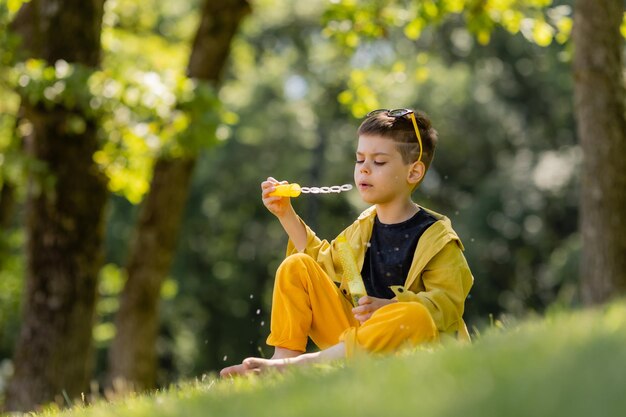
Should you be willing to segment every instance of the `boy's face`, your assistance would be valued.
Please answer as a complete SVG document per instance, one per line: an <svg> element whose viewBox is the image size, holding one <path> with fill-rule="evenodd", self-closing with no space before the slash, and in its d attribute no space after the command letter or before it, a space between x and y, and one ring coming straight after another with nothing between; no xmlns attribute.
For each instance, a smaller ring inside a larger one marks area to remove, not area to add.
<svg viewBox="0 0 626 417"><path fill-rule="evenodd" d="M407 199L416 181L414 164L405 164L393 140L376 135L360 135L358 142L354 175L355 184L364 201L370 204L385 204L397 200ZM420 179L423 172L419 172Z"/></svg>

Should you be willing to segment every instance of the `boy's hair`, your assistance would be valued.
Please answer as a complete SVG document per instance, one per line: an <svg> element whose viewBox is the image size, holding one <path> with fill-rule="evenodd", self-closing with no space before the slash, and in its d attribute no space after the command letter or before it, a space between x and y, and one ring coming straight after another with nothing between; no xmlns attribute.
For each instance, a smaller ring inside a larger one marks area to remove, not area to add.
<svg viewBox="0 0 626 417"><path fill-rule="evenodd" d="M398 117L394 117L388 116L386 112L382 112L373 115L365 119L358 128L358 135L377 135L392 139L396 144L396 148L402 156L404 163L407 164L417 161L419 154L419 144L413 124L409 115ZM436 146L438 139L438 133L432 126L430 120L426 114L420 111L414 111L414 113L419 130L423 147L421 160L424 164L427 171L433 159Z"/></svg>

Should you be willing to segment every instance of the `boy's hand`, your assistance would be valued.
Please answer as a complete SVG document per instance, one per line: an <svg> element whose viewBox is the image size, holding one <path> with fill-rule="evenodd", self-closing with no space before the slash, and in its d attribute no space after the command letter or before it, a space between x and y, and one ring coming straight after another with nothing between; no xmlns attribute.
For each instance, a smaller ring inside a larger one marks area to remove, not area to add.
<svg viewBox="0 0 626 417"><path fill-rule="evenodd" d="M375 311L384 306L398 301L394 299L391 300L368 296L363 296L358 300L359 306L353 308L352 311L356 319L362 324L371 317L371 316Z"/></svg>
<svg viewBox="0 0 626 417"><path fill-rule="evenodd" d="M269 196L269 194L275 190L275 186L281 184L287 184L287 181L280 182L270 176L267 180L261 183L262 195L262 200L267 209L273 214L279 218L280 218L287 214L291 208L290 197Z"/></svg>

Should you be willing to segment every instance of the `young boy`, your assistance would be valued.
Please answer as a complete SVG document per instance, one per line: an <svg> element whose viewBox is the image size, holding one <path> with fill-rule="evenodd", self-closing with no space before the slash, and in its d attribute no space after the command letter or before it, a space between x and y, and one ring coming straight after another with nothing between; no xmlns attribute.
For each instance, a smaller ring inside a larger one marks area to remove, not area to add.
<svg viewBox="0 0 626 417"><path fill-rule="evenodd" d="M267 344L276 347L272 359L248 358L241 364L222 369L222 376L262 371L266 368L308 363L353 356L357 351L372 352L391 352L407 346L436 341L443 336L469 341L469 335L462 318L465 300L473 283L473 278L462 252L463 247L448 218L419 206L411 200L412 191L421 183L433 158L438 135L425 114L407 109L388 110L382 109L370 112L359 128L354 175L355 183L363 200L373 206L361 214L356 221L341 233L350 245L363 278L367 294L358 300L358 306L352 306L346 278L342 276L336 240L329 242L322 240L298 217L288 198L270 196L279 182L270 177L261 184L263 203L279 220L289 237L287 257L278 269L274 289L270 333ZM321 351L304 354L309 336Z"/></svg>

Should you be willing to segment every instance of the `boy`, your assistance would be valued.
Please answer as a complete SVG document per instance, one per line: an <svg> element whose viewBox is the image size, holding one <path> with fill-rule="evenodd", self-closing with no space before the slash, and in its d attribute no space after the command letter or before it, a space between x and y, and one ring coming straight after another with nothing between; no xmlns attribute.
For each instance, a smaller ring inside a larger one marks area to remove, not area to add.
<svg viewBox="0 0 626 417"><path fill-rule="evenodd" d="M446 217L418 206L411 199L412 192L421 182L433 158L438 135L425 114L407 109L388 110L380 109L369 113L359 128L354 175L355 183L363 200L373 206L361 214L356 221L341 233L351 246L368 294L358 299L358 306L352 306L347 281L342 275L336 240L329 242L321 240L296 214L288 198L270 196L279 182L270 177L261 184L263 203L279 220L289 237L287 257L278 269L274 288L270 332L267 342L276 349L271 359L247 358L241 364L222 369L221 376L263 371L267 368L309 363L352 356L358 351L373 352L391 352L403 347L436 341L441 336L469 340L467 329L462 319L465 299L474 280L462 252L463 246ZM309 336L321 351L304 354Z"/></svg>

